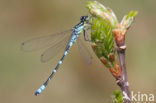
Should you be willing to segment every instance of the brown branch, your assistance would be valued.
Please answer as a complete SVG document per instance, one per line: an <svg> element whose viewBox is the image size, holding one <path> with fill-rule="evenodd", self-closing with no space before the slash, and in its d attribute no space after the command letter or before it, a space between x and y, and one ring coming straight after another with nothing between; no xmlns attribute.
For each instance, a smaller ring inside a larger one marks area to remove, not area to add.
<svg viewBox="0 0 156 103"><path fill-rule="evenodd" d="M122 71L122 77L121 75L122 80L121 78L119 82L118 83L118 84L120 87L122 91L124 98L124 102L127 103L131 103L131 102L130 98L131 100L130 96L131 98L130 94L129 83L128 82L127 73L125 61L125 55L126 45L124 49L118 49L118 52L120 64Z"/></svg>
<svg viewBox="0 0 156 103"><path fill-rule="evenodd" d="M120 77L115 77L116 79L116 81L119 87L121 88L123 96L124 102L125 103L132 103L131 100L131 98L129 86L127 75L127 73L125 61L125 53L126 49L125 40L126 29L125 31L121 31L121 25L119 25L117 29L115 29L113 33L114 33L114 35L117 47L117 52L119 57L120 67L122 72Z"/></svg>

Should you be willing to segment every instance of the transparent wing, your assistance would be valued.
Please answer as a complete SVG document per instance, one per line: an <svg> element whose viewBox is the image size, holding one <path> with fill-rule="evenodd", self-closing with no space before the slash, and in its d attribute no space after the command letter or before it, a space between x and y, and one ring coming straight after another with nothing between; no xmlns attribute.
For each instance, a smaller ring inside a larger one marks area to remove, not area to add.
<svg viewBox="0 0 156 103"><path fill-rule="evenodd" d="M92 63L92 57L89 51L86 46L85 46L80 38L79 37L77 42L78 44L78 48L81 56L85 63L90 64Z"/></svg>
<svg viewBox="0 0 156 103"><path fill-rule="evenodd" d="M23 51L32 51L40 49L45 47L52 46L56 45L58 43L63 40L63 39L71 34L72 30L71 29L63 32L62 32L54 34L48 35L49 36L44 36L36 38L23 42L21 48Z"/></svg>
<svg viewBox="0 0 156 103"><path fill-rule="evenodd" d="M56 54L60 52L62 50L64 50L69 43L73 34L69 35L71 36L66 36L63 40L59 41L56 45L54 45L49 48L44 52L43 53L41 56L41 62L46 62L50 60L51 59L56 56Z"/></svg>

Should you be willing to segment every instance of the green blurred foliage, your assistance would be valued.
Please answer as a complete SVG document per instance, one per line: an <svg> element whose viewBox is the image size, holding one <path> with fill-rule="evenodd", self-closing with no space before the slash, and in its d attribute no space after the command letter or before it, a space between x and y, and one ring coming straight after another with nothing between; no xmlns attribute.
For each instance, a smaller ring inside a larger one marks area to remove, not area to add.
<svg viewBox="0 0 156 103"><path fill-rule="evenodd" d="M130 27L131 25L134 21L134 19L138 13L137 11L131 11L125 16L124 16L123 20L122 18L121 24L125 26L122 28L124 30Z"/></svg>
<svg viewBox="0 0 156 103"><path fill-rule="evenodd" d="M113 40L112 29L113 29L111 25L108 21L104 20L101 18L97 19L93 19L92 22L93 25L90 27L94 30L93 31L91 34L91 38L92 42L94 42L97 46L95 52L99 58L102 57L106 57L104 58L108 59L108 55L113 52L113 47L114 43Z"/></svg>
<svg viewBox="0 0 156 103"><path fill-rule="evenodd" d="M113 99L113 103L123 103L123 97L121 92L117 90L115 91L114 92Z"/></svg>

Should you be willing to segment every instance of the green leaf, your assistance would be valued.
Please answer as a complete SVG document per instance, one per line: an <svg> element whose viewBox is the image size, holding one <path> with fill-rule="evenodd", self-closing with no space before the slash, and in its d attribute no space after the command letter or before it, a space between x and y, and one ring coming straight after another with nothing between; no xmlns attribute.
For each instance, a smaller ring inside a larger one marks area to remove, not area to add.
<svg viewBox="0 0 156 103"><path fill-rule="evenodd" d="M90 12L92 16L96 17L100 17L106 20L107 19L114 28L115 28L118 23L117 17L116 16L113 11L109 8L106 7L100 3L96 1L89 1L87 5L88 10L89 8L89 12Z"/></svg>
<svg viewBox="0 0 156 103"><path fill-rule="evenodd" d="M114 46L113 33L113 29L117 27L118 22L116 17L114 13L110 8L106 8L105 6L100 3L96 1L89 1L87 5L87 7L92 16L91 22L92 26L91 24L91 28L93 31L91 33L91 39L94 44L95 44L96 48L95 50L94 48L94 51L98 57L99 58L104 57L107 62L105 65L107 68L111 68L109 67L114 64L111 60L110 62L109 55L110 53L114 53L113 50ZM109 65L106 65L107 64Z"/></svg>
<svg viewBox="0 0 156 103"><path fill-rule="evenodd" d="M117 90L115 91L114 92L113 99L113 103L123 103L123 97L121 92Z"/></svg>
<svg viewBox="0 0 156 103"><path fill-rule="evenodd" d="M126 19L127 20L135 17L138 13L137 11L131 11L127 14Z"/></svg>
<svg viewBox="0 0 156 103"><path fill-rule="evenodd" d="M110 53L115 56L114 46L114 42L113 31L116 29L120 29L121 33L125 34L126 31L130 26L134 19L134 18L137 14L137 12L136 11L132 11L125 16L124 17L121 23L119 24L116 16L113 11L109 8L106 7L100 3L96 1L89 1L86 7L88 8L91 15L91 21L90 21L92 25L91 24L91 28L93 31L91 33L91 40L93 43L94 47L93 49L96 54L101 61L101 57L102 57L108 62L106 63L110 65L105 67L109 67L107 68L111 67L109 66L114 67L115 59L114 61L110 61L109 57ZM121 27L121 28L118 27L122 26Z"/></svg>
<svg viewBox="0 0 156 103"><path fill-rule="evenodd" d="M121 22L121 26L122 24L124 28L122 29L126 29L130 27L134 20L134 19L138 13L137 11L131 11L126 15L125 15Z"/></svg>
<svg viewBox="0 0 156 103"><path fill-rule="evenodd" d="M92 33L91 31L91 38L92 42L96 44L97 48L95 51L96 55L100 58L101 57L106 57L104 58L108 59L108 55L113 52L114 41L113 40L113 36L112 32L113 28L108 20L103 20L103 18L99 18L101 17L92 19L91 23L92 23L91 27L93 31Z"/></svg>

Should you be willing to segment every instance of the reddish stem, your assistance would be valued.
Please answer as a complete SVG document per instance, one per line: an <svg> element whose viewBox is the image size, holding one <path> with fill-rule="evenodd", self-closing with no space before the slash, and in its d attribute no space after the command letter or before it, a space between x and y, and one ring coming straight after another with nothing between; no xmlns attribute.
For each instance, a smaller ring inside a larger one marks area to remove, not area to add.
<svg viewBox="0 0 156 103"><path fill-rule="evenodd" d="M122 91L124 98L124 103L132 103L130 99L131 99L130 91L129 86L127 75L127 73L125 61L125 52L126 48L122 49L118 49L118 53L120 62L120 64L122 71L122 75L120 81L119 80L118 84L120 87Z"/></svg>

